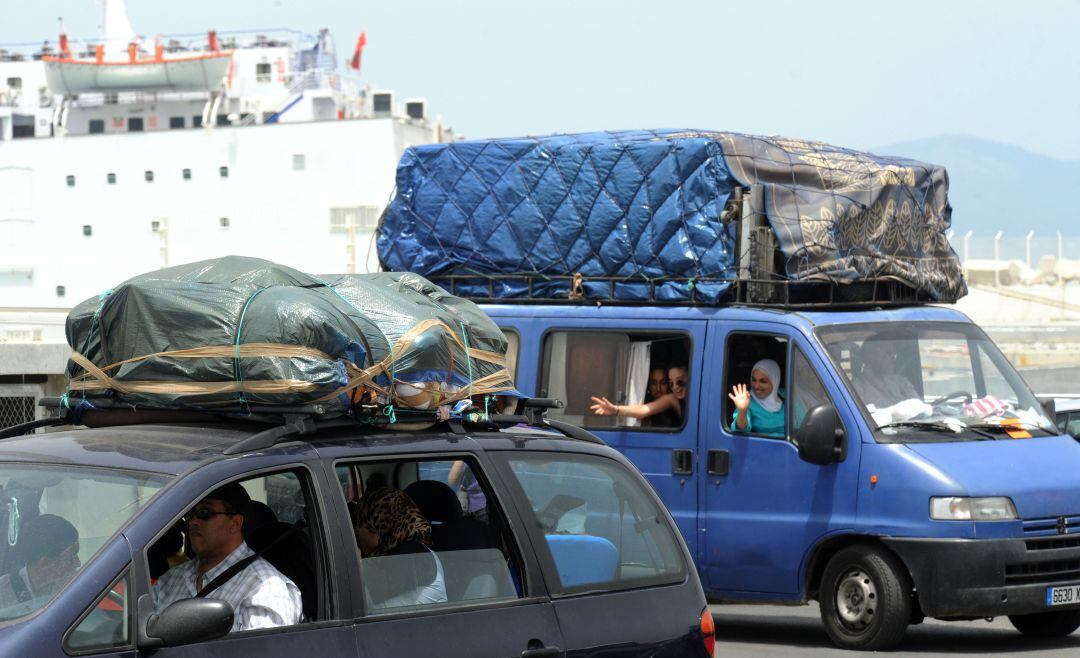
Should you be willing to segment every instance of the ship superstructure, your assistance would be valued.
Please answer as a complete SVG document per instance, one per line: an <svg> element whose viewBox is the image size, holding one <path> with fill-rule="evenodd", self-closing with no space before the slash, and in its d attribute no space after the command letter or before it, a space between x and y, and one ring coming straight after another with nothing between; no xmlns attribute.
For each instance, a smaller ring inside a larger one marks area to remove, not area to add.
<svg viewBox="0 0 1080 658"><path fill-rule="evenodd" d="M95 40L69 39L63 32L58 42L0 45L0 427L25 416L10 414L12 393L21 400L57 391L67 356L62 320L71 306L134 274L168 265L231 254L259 256L312 272L360 272L374 269L375 255L369 247L378 217L393 189L395 165L403 150L411 145L452 140L454 136L439 117L430 117L424 99L398 99L395 93L363 82L358 72L363 36L349 64L339 59L329 30L310 37L291 30L211 32L140 39L131 30L122 2L110 0L103 5L103 30Z"/></svg>

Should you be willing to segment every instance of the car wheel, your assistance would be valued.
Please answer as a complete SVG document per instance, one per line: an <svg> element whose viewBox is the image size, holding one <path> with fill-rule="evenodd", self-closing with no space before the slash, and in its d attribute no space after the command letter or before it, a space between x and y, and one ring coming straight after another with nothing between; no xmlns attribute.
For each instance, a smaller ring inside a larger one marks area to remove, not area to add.
<svg viewBox="0 0 1080 658"><path fill-rule="evenodd" d="M1080 627L1080 609L1074 609L1022 615L1009 615L1009 620L1016 629L1025 635L1037 637L1061 637L1069 635Z"/></svg>
<svg viewBox="0 0 1080 658"><path fill-rule="evenodd" d="M876 546L859 545L843 549L830 560L822 576L820 610L827 633L836 645L845 649L866 650L885 650L893 647L902 639L912 615L912 586L907 571L895 556Z"/></svg>

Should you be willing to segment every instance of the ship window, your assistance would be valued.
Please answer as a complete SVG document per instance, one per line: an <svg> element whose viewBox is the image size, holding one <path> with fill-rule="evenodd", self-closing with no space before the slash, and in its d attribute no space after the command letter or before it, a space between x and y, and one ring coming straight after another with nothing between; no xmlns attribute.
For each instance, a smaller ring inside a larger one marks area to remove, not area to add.
<svg viewBox="0 0 1080 658"><path fill-rule="evenodd" d="M104 102L107 104L114 104L118 103L118 92L106 92L104 98Z"/></svg>
<svg viewBox="0 0 1080 658"><path fill-rule="evenodd" d="M105 124L104 120L100 119L91 119L89 122L89 134L100 134L105 132Z"/></svg>
<svg viewBox="0 0 1080 658"><path fill-rule="evenodd" d="M22 88L22 81L21 77L9 77L6 81L7 87L13 90L17 90Z"/></svg>
<svg viewBox="0 0 1080 658"><path fill-rule="evenodd" d="M67 186L72 187L76 186L75 185L75 176L73 175L67 175L66 178L66 182Z"/></svg>
<svg viewBox="0 0 1080 658"><path fill-rule="evenodd" d="M181 116L174 116L169 118L169 129L185 129L185 117Z"/></svg>
<svg viewBox="0 0 1080 658"><path fill-rule="evenodd" d="M144 173L144 177L146 182L153 182L154 178L154 172L151 170L146 170Z"/></svg>
<svg viewBox="0 0 1080 658"><path fill-rule="evenodd" d="M143 118L139 117L132 117L128 119L128 132L140 132L144 130L144 122Z"/></svg>
<svg viewBox="0 0 1080 658"><path fill-rule="evenodd" d="M219 220L219 224L221 228L228 228L230 225L230 221L228 217L220 217Z"/></svg>
<svg viewBox="0 0 1080 658"><path fill-rule="evenodd" d="M192 170L188 168L184 168L182 171L182 176L183 180L191 180L192 175L191 171Z"/></svg>
<svg viewBox="0 0 1080 658"><path fill-rule="evenodd" d="M216 117L216 126L227 126L231 125L227 114L218 114Z"/></svg>
<svg viewBox="0 0 1080 658"><path fill-rule="evenodd" d="M222 178L228 178L229 174L229 170L227 166L223 166L219 167L219 176Z"/></svg>
<svg viewBox="0 0 1080 658"><path fill-rule="evenodd" d="M55 291L56 289L56 296L59 297L64 297L66 293L66 289L65 286L61 285L57 285Z"/></svg>
<svg viewBox="0 0 1080 658"><path fill-rule="evenodd" d="M92 226L90 225L83 225L82 230L83 235L86 237L91 237L92 235Z"/></svg>
<svg viewBox="0 0 1080 658"><path fill-rule="evenodd" d="M114 185L116 184L116 180L117 178L115 173L111 172L107 173L107 183L110 185Z"/></svg>
<svg viewBox="0 0 1080 658"><path fill-rule="evenodd" d="M192 127L197 128L202 127L203 123L203 117L200 115L194 115L192 118Z"/></svg>
<svg viewBox="0 0 1080 658"><path fill-rule="evenodd" d="M161 224L159 220L152 220L151 223L151 231L154 232L159 232L161 227Z"/></svg>
<svg viewBox="0 0 1080 658"><path fill-rule="evenodd" d="M256 82L271 82L271 64L264 62L256 64Z"/></svg>
<svg viewBox="0 0 1080 658"><path fill-rule="evenodd" d="M306 163L304 154L293 154L292 159L292 167L294 171L301 171L305 170Z"/></svg>

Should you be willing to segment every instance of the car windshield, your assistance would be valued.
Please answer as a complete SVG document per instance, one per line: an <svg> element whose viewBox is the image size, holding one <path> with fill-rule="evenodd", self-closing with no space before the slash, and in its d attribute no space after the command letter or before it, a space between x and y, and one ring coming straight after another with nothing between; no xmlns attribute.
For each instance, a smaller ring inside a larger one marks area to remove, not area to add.
<svg viewBox="0 0 1080 658"><path fill-rule="evenodd" d="M1055 425L1014 368L978 326L959 323L909 322L850 325L818 328L817 335L860 403L881 441L923 441L1004 439L1056 435Z"/></svg>
<svg viewBox="0 0 1080 658"><path fill-rule="evenodd" d="M27 615L42 607L76 575L82 567L167 481L167 477L155 474L85 467L0 463L0 622Z"/></svg>

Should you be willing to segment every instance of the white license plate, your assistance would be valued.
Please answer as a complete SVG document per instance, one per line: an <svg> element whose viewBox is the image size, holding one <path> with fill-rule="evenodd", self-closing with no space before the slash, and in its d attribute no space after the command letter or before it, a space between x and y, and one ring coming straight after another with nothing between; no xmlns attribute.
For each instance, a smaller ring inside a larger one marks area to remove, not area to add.
<svg viewBox="0 0 1080 658"><path fill-rule="evenodd" d="M1071 586L1052 587L1048 587L1046 593L1046 602L1047 606L1076 604L1080 603L1080 585L1069 585Z"/></svg>

